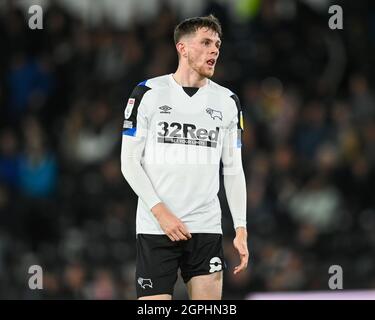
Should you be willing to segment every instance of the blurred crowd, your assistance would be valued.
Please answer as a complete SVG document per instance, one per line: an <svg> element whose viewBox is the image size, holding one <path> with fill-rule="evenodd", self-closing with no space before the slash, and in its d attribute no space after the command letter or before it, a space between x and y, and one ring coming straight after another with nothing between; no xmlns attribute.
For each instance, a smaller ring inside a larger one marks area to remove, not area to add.
<svg viewBox="0 0 375 320"><path fill-rule="evenodd" d="M334 1L344 9L344 30L329 30L327 10L319 13L305 1L260 0L242 2L242 13L235 19L225 2L207 1L200 15L214 13L222 23L224 34L222 49L214 80L238 93L244 110L243 163L247 180L248 204L247 214L250 258L248 271L236 276L231 271L240 260L232 244L234 230L223 188L219 194L223 211L224 251L227 258L224 286L224 299L242 299L253 291L328 290L329 266L336 264L344 268L344 289L375 288L375 97L374 89L375 59L375 5L370 1ZM135 299L135 211L137 198L121 174L120 165L121 136L124 106L133 87L140 81L176 71L177 61L173 40L173 27L183 18L174 7L163 1L153 19L134 23L126 29L116 29L107 18L94 28L54 1L44 13L44 30L29 30L26 12L10 2L0 13L0 37L3 48L0 52L0 299ZM42 266L44 273L43 290L30 290L28 268L34 264ZM180 279L175 290L177 300L188 297Z"/></svg>

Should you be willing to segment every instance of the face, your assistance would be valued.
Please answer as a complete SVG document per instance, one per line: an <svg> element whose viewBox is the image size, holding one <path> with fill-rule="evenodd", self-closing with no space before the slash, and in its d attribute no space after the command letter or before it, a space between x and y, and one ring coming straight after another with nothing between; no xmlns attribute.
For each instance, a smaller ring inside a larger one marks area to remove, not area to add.
<svg viewBox="0 0 375 320"><path fill-rule="evenodd" d="M194 34L187 36L184 42L185 46L183 54L187 58L187 62L190 68L199 74L200 76L209 78L213 76L221 45L221 41L217 33L211 29L205 28L199 28Z"/></svg>

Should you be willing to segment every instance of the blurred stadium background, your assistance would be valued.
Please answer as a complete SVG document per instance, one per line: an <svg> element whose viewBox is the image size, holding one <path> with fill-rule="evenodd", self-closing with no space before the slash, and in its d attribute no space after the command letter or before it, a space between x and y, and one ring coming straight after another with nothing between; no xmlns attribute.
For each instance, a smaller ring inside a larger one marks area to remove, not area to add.
<svg viewBox="0 0 375 320"><path fill-rule="evenodd" d="M236 277L225 271L224 299L243 299L258 292L311 292L328 290L329 266L341 265L344 272L344 290L375 289L375 213L374 209L375 111L374 81L375 57L375 6L373 1L285 0L167 1L145 0L112 0L16 1L0 0L0 243L0 299L135 299L134 281L136 197L122 176L120 169L120 147L124 105L133 87L142 80L175 71L177 60L172 38L174 25L183 18L213 13L222 21L224 41L214 80L236 92L244 105L245 127L243 156L248 192L248 221L250 265L247 271ZM230 269L239 261L232 247L233 231L225 196L221 189L226 258ZM44 290L28 289L28 267L34 263L42 266L44 273ZM44 30L29 30L28 6L39 3L44 11ZM333 4L341 5L344 12L344 30L329 30L328 7ZM187 298L183 284L179 280L175 292L175 299Z"/></svg>

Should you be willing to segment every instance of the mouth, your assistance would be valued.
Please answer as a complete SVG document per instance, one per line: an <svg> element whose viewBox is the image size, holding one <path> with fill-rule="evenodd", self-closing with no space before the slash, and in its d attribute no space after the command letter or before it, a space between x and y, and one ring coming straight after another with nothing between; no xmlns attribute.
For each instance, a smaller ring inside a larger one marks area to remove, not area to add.
<svg viewBox="0 0 375 320"><path fill-rule="evenodd" d="M214 67L216 62L216 60L214 59L209 59L208 61L207 59L207 63L210 67Z"/></svg>

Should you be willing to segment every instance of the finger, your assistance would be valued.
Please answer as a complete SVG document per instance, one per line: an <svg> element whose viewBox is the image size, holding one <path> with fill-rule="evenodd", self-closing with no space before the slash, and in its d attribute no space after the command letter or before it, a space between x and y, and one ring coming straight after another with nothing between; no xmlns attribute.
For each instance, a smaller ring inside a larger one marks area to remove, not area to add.
<svg viewBox="0 0 375 320"><path fill-rule="evenodd" d="M180 241L180 239L178 235L174 232L172 234L171 232L171 236L176 240L174 241Z"/></svg>
<svg viewBox="0 0 375 320"><path fill-rule="evenodd" d="M170 240L174 242L175 241L176 241L174 237L173 238L172 234L170 234L167 236L171 239Z"/></svg>
<svg viewBox="0 0 375 320"><path fill-rule="evenodd" d="M235 271L234 272L235 274L240 272L244 270L246 266L246 264L241 263L239 266L235 267Z"/></svg>
<svg viewBox="0 0 375 320"><path fill-rule="evenodd" d="M236 267L235 266L234 273L235 274L239 273L245 269L246 269L246 265L240 265Z"/></svg>
<svg viewBox="0 0 375 320"><path fill-rule="evenodd" d="M248 255L241 255L241 261L240 265L235 267L234 274L236 274L240 272L245 269L246 269L248 262Z"/></svg>
<svg viewBox="0 0 375 320"><path fill-rule="evenodd" d="M176 234L179 238L181 240L188 240L186 236L179 230L178 231L177 229Z"/></svg>
<svg viewBox="0 0 375 320"><path fill-rule="evenodd" d="M190 239L192 237L190 233L188 232L186 227L182 224L179 228L179 229L186 237Z"/></svg>
<svg viewBox="0 0 375 320"><path fill-rule="evenodd" d="M236 267L234 271L234 275L235 275L241 272L243 270L238 268L240 267Z"/></svg>
<svg viewBox="0 0 375 320"><path fill-rule="evenodd" d="M175 238L173 233L172 232L168 232L170 233L167 233L167 235L170 239L172 241L176 241L176 238Z"/></svg>
<svg viewBox="0 0 375 320"><path fill-rule="evenodd" d="M179 224L179 229L187 238L191 238L192 237L186 226L181 222L180 226Z"/></svg>
<svg viewBox="0 0 375 320"><path fill-rule="evenodd" d="M239 269L240 271L245 270L247 267L247 260L245 260L240 264Z"/></svg>

